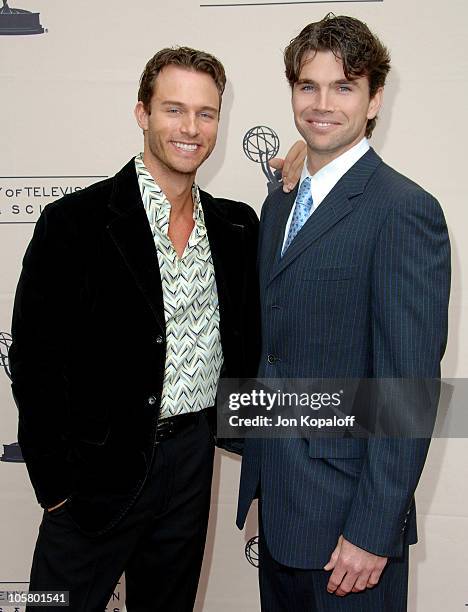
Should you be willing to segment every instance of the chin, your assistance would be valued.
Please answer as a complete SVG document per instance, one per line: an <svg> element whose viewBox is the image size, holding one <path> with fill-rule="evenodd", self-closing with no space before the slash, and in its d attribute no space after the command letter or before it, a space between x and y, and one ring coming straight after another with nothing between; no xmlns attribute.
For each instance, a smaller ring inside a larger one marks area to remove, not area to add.
<svg viewBox="0 0 468 612"><path fill-rule="evenodd" d="M200 165L184 166L179 166L175 165L173 167L175 171L181 174L185 174L190 175L188 174L193 174L198 170L199 166Z"/></svg>
<svg viewBox="0 0 468 612"><path fill-rule="evenodd" d="M169 159L167 164L173 171L184 174L191 174L197 170L201 163L195 162L194 160L190 161L183 161L179 159Z"/></svg>

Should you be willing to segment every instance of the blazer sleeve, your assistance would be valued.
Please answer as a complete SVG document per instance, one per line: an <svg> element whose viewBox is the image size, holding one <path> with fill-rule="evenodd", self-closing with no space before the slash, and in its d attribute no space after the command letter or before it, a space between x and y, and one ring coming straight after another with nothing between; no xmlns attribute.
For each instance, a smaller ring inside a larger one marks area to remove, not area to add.
<svg viewBox="0 0 468 612"><path fill-rule="evenodd" d="M450 287L450 244L445 220L439 204L432 196L420 190L406 201L391 209L381 229L375 251L372 281L372 314L373 372L375 378L397 381L412 379L415 383L440 377L440 362L445 350L447 335L448 306ZM430 440L422 438L402 438L373 438L368 441L368 450L356 495L349 512L343 534L345 538L362 548L382 556L398 556L402 555L407 518L413 508L413 496L426 459ZM411 401L403 409L412 411Z"/></svg>
<svg viewBox="0 0 468 612"><path fill-rule="evenodd" d="M248 231L245 247L246 277L246 282L244 288L245 294L243 302L245 310L244 313L244 327L245 331L244 336L246 343L244 350L246 361L246 376L254 378L257 376L260 355L261 333L260 306L259 285L257 263L258 242L259 230L259 220L254 210L249 207L248 212L248 221L247 225Z"/></svg>
<svg viewBox="0 0 468 612"><path fill-rule="evenodd" d="M12 343L9 354L13 394L19 411L18 440L38 501L44 507L49 507L65 499L71 491L71 482L67 467L67 403L65 359L71 327L77 323L77 293L73 286L77 284L76 269L71 256L73 239L56 207L53 203L45 209L37 222L33 236L26 252L14 302L12 329Z"/></svg>
<svg viewBox="0 0 468 612"><path fill-rule="evenodd" d="M249 206L245 205L245 239L242 246L242 254L244 265L245 280L243 290L243 295L241 300L242 356L243 363L240 365L242 376L246 378L255 378L257 374L260 352L261 333L259 287L257 268L257 251L259 227L259 221L255 211ZM217 447L242 456L244 445L244 439L226 438L217 438L216 443Z"/></svg>

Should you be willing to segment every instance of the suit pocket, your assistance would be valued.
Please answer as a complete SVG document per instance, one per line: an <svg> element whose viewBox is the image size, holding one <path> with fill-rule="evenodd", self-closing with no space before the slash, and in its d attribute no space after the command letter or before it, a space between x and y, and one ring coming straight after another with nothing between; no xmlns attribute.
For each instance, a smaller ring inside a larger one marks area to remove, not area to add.
<svg viewBox="0 0 468 612"><path fill-rule="evenodd" d="M311 438L309 441L309 457L314 458L359 458L365 455L367 448L367 441L364 439L340 438L321 439L319 438Z"/></svg>
<svg viewBox="0 0 468 612"><path fill-rule="evenodd" d="M346 280L354 278L357 274L357 266L348 266L344 267L329 267L317 268L308 270L303 274L302 279L309 281L323 281Z"/></svg>

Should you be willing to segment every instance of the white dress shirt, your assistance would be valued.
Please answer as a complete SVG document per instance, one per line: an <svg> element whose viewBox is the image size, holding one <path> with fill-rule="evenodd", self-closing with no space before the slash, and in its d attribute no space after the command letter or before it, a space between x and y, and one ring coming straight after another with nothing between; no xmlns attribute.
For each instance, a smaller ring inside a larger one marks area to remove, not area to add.
<svg viewBox="0 0 468 612"><path fill-rule="evenodd" d="M305 160L303 169L300 180L300 184L308 175L311 179L311 190L313 202L309 216L315 211L328 194L338 182L364 154L368 151L370 147L367 139L363 138L360 142L322 168L312 176L307 167L307 159ZM286 241L296 205L295 201L288 219L285 230L282 250Z"/></svg>

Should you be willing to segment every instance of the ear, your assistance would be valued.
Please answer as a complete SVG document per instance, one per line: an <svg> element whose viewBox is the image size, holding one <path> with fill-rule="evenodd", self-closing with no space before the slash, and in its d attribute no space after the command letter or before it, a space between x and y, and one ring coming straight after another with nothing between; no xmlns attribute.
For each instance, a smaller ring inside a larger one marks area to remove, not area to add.
<svg viewBox="0 0 468 612"><path fill-rule="evenodd" d="M379 87L375 94L370 100L367 115L367 119L374 119L377 115L382 105L383 101L383 93L384 89L383 87Z"/></svg>
<svg viewBox="0 0 468 612"><path fill-rule="evenodd" d="M135 107L134 112L135 117L140 128L144 131L148 129L148 118L149 116L142 101L138 101Z"/></svg>

